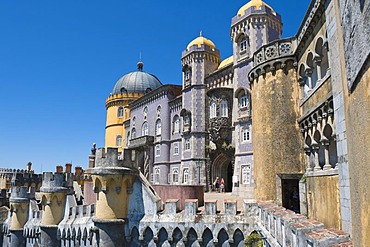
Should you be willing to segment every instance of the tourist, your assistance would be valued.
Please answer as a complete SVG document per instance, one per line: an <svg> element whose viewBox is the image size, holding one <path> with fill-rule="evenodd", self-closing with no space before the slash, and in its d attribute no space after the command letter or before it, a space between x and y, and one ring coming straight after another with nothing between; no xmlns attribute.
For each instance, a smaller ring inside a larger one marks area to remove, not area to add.
<svg viewBox="0 0 370 247"><path fill-rule="evenodd" d="M223 194L225 191L225 184L224 186L225 182L223 178L221 180L220 189Z"/></svg>
<svg viewBox="0 0 370 247"><path fill-rule="evenodd" d="M216 192L219 192L219 186L220 188L219 179L217 176L214 182L214 187Z"/></svg>

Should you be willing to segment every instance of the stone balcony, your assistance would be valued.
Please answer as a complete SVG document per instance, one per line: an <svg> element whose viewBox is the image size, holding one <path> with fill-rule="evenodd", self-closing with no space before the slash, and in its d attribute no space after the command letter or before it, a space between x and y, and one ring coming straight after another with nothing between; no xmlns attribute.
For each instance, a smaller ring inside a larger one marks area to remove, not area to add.
<svg viewBox="0 0 370 247"><path fill-rule="evenodd" d="M128 145L128 148L131 149L139 149L149 145L153 145L154 141L154 136L143 136L133 139L131 139Z"/></svg>

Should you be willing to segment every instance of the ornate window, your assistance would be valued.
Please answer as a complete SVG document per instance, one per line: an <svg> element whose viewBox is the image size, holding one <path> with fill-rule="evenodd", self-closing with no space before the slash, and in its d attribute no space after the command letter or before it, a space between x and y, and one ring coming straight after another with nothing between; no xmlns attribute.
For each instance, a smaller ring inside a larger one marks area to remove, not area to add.
<svg viewBox="0 0 370 247"><path fill-rule="evenodd" d="M183 183L186 184L189 182L189 169L188 168L184 168L183 173Z"/></svg>
<svg viewBox="0 0 370 247"><path fill-rule="evenodd" d="M157 112L157 116L160 117L161 110L161 106L158 106L156 112Z"/></svg>
<svg viewBox="0 0 370 247"><path fill-rule="evenodd" d="M148 123L146 122L144 122L142 126L142 136L146 136L149 135L149 130Z"/></svg>
<svg viewBox="0 0 370 247"><path fill-rule="evenodd" d="M185 81L192 79L191 78L191 70L189 69L188 68L185 72Z"/></svg>
<svg viewBox="0 0 370 247"><path fill-rule="evenodd" d="M155 155L156 157L160 157L161 149L160 143L159 145L158 143L155 147Z"/></svg>
<svg viewBox="0 0 370 247"><path fill-rule="evenodd" d="M122 136L120 135L119 134L116 138L116 147L122 147Z"/></svg>
<svg viewBox="0 0 370 247"><path fill-rule="evenodd" d="M210 104L210 118L213 118L217 117L217 105L215 101L212 101Z"/></svg>
<svg viewBox="0 0 370 247"><path fill-rule="evenodd" d="M134 128L132 128L131 135L131 139L135 139L136 137L136 129Z"/></svg>
<svg viewBox="0 0 370 247"><path fill-rule="evenodd" d="M220 104L220 116L223 117L228 117L228 104L226 100L222 100Z"/></svg>
<svg viewBox="0 0 370 247"><path fill-rule="evenodd" d="M157 137L159 135L161 135L161 121L159 118L156 122L156 127L155 131L156 129L156 133Z"/></svg>
<svg viewBox="0 0 370 247"><path fill-rule="evenodd" d="M143 110L144 119L146 119L148 111L148 107L146 105Z"/></svg>
<svg viewBox="0 0 370 247"><path fill-rule="evenodd" d="M132 119L132 126L134 127L136 122L136 118L135 115Z"/></svg>
<svg viewBox="0 0 370 247"><path fill-rule="evenodd" d="M190 139L188 138L185 139L184 147L185 151L189 151L190 149Z"/></svg>
<svg viewBox="0 0 370 247"><path fill-rule="evenodd" d="M187 115L184 115L184 125L190 125L190 118L189 114L185 114Z"/></svg>
<svg viewBox="0 0 370 247"><path fill-rule="evenodd" d="M242 184L250 184L251 169L251 165L250 164L246 164L248 165L242 166L241 172L242 170L241 178L242 176Z"/></svg>
<svg viewBox="0 0 370 247"><path fill-rule="evenodd" d="M172 182L174 183L178 183L178 179L179 169L177 168L173 168L172 173Z"/></svg>
<svg viewBox="0 0 370 247"><path fill-rule="evenodd" d="M180 119L178 115L176 115L174 116L173 125L173 133L179 133L180 131Z"/></svg>
<svg viewBox="0 0 370 247"><path fill-rule="evenodd" d="M117 116L118 118L122 118L124 114L124 108L123 107L119 107L118 109Z"/></svg>
<svg viewBox="0 0 370 247"><path fill-rule="evenodd" d="M179 143L177 142L174 143L174 147L173 154L175 155L179 155Z"/></svg>

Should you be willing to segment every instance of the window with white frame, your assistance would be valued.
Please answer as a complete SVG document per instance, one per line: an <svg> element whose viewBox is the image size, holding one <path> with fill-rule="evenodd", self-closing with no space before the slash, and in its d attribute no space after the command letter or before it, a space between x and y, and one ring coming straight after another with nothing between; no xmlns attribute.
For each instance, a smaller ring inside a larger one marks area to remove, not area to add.
<svg viewBox="0 0 370 247"><path fill-rule="evenodd" d="M180 143L176 142L175 141L174 145L173 149L174 147L173 154L175 155L179 155L179 144Z"/></svg>
<svg viewBox="0 0 370 247"><path fill-rule="evenodd" d="M210 104L210 118L213 118L217 117L217 105L215 101L212 101Z"/></svg>
<svg viewBox="0 0 370 247"><path fill-rule="evenodd" d="M131 139L135 139L136 137L136 129L134 128L132 128L131 135Z"/></svg>
<svg viewBox="0 0 370 247"><path fill-rule="evenodd" d="M220 104L220 116L223 117L228 117L228 104L226 100L222 100Z"/></svg>
<svg viewBox="0 0 370 247"><path fill-rule="evenodd" d="M247 41L246 36L245 38L244 36L240 38L239 43L239 48L241 53L246 51L247 47Z"/></svg>
<svg viewBox="0 0 370 247"><path fill-rule="evenodd" d="M155 177L154 175L154 181L155 183L159 183L160 181L160 168L155 168L155 174L154 172Z"/></svg>
<svg viewBox="0 0 370 247"><path fill-rule="evenodd" d="M161 121L159 118L156 122L156 133L157 137L159 135L161 135Z"/></svg>
<svg viewBox="0 0 370 247"><path fill-rule="evenodd" d="M117 114L118 118L122 118L124 114L124 108L123 107L119 107L118 110Z"/></svg>
<svg viewBox="0 0 370 247"><path fill-rule="evenodd" d="M184 143L184 147L185 151L189 151L190 149L190 139L188 138L186 138Z"/></svg>
<svg viewBox="0 0 370 247"><path fill-rule="evenodd" d="M250 126L245 126L247 127L243 127L242 130L242 141L245 142L250 142L251 138L251 135Z"/></svg>
<svg viewBox="0 0 370 247"><path fill-rule="evenodd" d="M184 117L184 125L190 125L190 118L189 114L185 114Z"/></svg>
<svg viewBox="0 0 370 247"><path fill-rule="evenodd" d="M242 108L250 106L249 105L249 103L248 96L244 94L241 96L240 95L239 102L239 107Z"/></svg>
<svg viewBox="0 0 370 247"><path fill-rule="evenodd" d="M149 130L148 123L146 122L144 122L142 126L142 136L147 136L149 134Z"/></svg>
<svg viewBox="0 0 370 247"><path fill-rule="evenodd" d="M177 168L173 168L172 171L172 182L174 183L178 183L179 173L179 169Z"/></svg>
<svg viewBox="0 0 370 247"><path fill-rule="evenodd" d="M178 115L176 115L174 116L173 125L173 133L179 133L180 131L180 119Z"/></svg>
<svg viewBox="0 0 370 247"><path fill-rule="evenodd" d="M191 70L189 67L184 73L184 77L185 81L187 81L191 79Z"/></svg>
<svg viewBox="0 0 370 247"><path fill-rule="evenodd" d="M251 169L251 165L249 164L242 166L242 170L241 168L242 174L241 173L242 180L242 184L250 184Z"/></svg>
<svg viewBox="0 0 370 247"><path fill-rule="evenodd" d="M161 148L160 144L157 144L155 147L155 153L156 157L159 157L161 152Z"/></svg>
<svg viewBox="0 0 370 247"><path fill-rule="evenodd" d="M122 147L122 137L123 136L120 135L116 136L116 147Z"/></svg>
<svg viewBox="0 0 370 247"><path fill-rule="evenodd" d="M185 184L189 183L189 169L188 168L184 168L183 173L183 183Z"/></svg>

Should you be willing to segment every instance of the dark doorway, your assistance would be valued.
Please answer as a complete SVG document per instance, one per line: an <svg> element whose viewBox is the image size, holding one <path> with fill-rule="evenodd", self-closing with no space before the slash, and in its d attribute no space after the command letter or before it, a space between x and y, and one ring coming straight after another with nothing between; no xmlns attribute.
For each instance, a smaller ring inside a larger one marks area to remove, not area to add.
<svg viewBox="0 0 370 247"><path fill-rule="evenodd" d="M300 209L299 190L299 180L297 179L283 179L281 180L282 184L282 206L293 211L297 213L300 213Z"/></svg>

